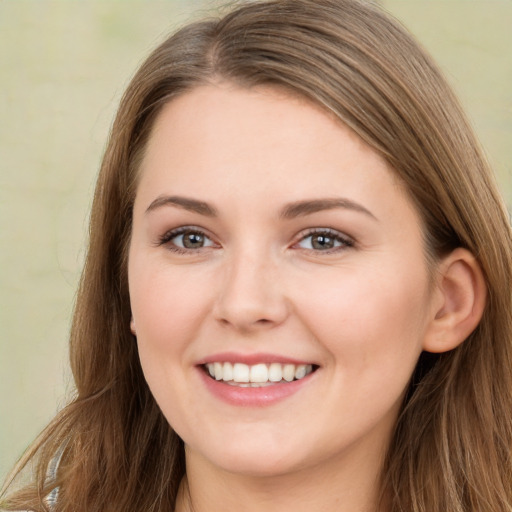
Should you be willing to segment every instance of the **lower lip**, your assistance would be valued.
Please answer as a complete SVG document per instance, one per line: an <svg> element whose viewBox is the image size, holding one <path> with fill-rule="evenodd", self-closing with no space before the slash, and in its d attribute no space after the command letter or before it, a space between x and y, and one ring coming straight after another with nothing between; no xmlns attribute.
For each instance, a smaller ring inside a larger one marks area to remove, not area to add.
<svg viewBox="0 0 512 512"><path fill-rule="evenodd" d="M246 407L265 407L281 401L289 397L298 392L301 388L309 383L314 372L299 380L283 383L277 383L272 385L259 387L243 387L231 385L224 382L213 379L200 367L199 370L201 377L207 388L214 396L231 405Z"/></svg>

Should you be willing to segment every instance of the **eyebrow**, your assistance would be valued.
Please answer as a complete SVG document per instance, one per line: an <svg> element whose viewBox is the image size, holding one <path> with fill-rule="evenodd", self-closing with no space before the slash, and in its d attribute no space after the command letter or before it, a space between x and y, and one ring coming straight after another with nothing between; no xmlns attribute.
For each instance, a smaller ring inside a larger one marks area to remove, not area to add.
<svg viewBox="0 0 512 512"><path fill-rule="evenodd" d="M203 201L179 196L159 196L153 201L146 210L146 214L158 208L166 206L174 206L209 217L213 217L217 216L217 211L214 207Z"/></svg>
<svg viewBox="0 0 512 512"><path fill-rule="evenodd" d="M280 214L280 217L286 219L290 219L311 214L322 211L340 208L354 211L365 214L375 220L378 220L373 213L360 204L349 199L343 198L327 198L323 199L319 199L299 201L290 204L284 207Z"/></svg>
<svg viewBox="0 0 512 512"><path fill-rule="evenodd" d="M322 199L305 200L294 202L287 205L282 209L279 216L284 219L290 219L311 214L322 211L340 208L354 211L365 214L375 220L378 220L368 209L356 202L345 198L326 198ZM173 206L210 217L216 217L218 214L216 208L206 202L190 198L179 196L168 196L164 195L156 198L145 211L148 213L158 208L166 206Z"/></svg>

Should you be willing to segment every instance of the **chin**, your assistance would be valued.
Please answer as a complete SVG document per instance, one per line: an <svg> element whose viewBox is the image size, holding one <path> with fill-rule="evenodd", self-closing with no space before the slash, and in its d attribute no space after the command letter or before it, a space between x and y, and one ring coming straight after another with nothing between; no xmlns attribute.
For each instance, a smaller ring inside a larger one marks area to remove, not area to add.
<svg viewBox="0 0 512 512"><path fill-rule="evenodd" d="M274 477L291 473L298 470L303 465L298 459L297 454L297 450L284 450L282 445L279 447L272 443L263 444L260 439L257 443L230 443L230 446L222 445L217 449L213 450L201 450L194 453L209 460L210 464L227 472L240 475L263 478L268 477ZM188 447L187 450L190 455L195 451Z"/></svg>
<svg viewBox="0 0 512 512"><path fill-rule="evenodd" d="M248 460L247 458L235 457L220 461L216 464L225 471L239 475L255 478L272 478L292 473L298 469L288 459L267 458L264 454L260 454L258 457L254 457L253 460Z"/></svg>

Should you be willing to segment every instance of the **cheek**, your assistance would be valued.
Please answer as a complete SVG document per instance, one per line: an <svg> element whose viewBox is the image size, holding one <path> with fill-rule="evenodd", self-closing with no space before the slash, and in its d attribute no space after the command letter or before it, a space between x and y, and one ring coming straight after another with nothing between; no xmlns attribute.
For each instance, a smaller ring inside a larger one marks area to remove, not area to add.
<svg viewBox="0 0 512 512"><path fill-rule="evenodd" d="M308 293L302 294L300 307L304 321L318 340L326 347L333 357L354 368L362 369L376 360L393 364L399 363L401 358L408 359L413 365L420 352L426 325L428 301L426 290L427 281L423 272L402 268L402 272L376 271L367 268L362 272L352 269L341 270L330 279L323 279L324 286L318 279L303 284Z"/></svg>
<svg viewBox="0 0 512 512"><path fill-rule="evenodd" d="M391 279L375 274L373 279L365 279L354 272L352 277L344 279L336 287L336 281L331 280L332 289L327 293L322 292L324 299L319 302L313 283L309 286L311 293L304 297L303 319L318 342L323 345L328 355L325 368L331 375L330 384L325 390L325 396L340 404L340 412L350 410L353 418L360 419L351 423L357 436L357 431L379 423L386 415L392 422L398 410L422 349L422 342L426 316L424 312L425 301L422 286L415 286L409 278ZM339 421L346 421L340 416Z"/></svg>
<svg viewBox="0 0 512 512"><path fill-rule="evenodd" d="M147 343L164 350L170 347L175 347L186 341L192 336L195 329L199 327L204 311L208 310L210 299L205 291L204 280L202 276L190 275L182 269L175 269L150 265L138 265L134 262L132 269L130 283L130 298L133 318L138 338L144 339Z"/></svg>
<svg viewBox="0 0 512 512"><path fill-rule="evenodd" d="M208 310L207 298L196 281L187 278L186 272L180 270L172 272L168 269L147 265L137 265L133 262L130 275L130 298L137 339L138 349L141 366L147 382L156 401L173 427L180 427L180 415L176 416L175 409L182 410L180 403L184 408L191 407L190 396L185 385L187 378L186 372L192 360L191 348L204 319L204 311Z"/></svg>
<svg viewBox="0 0 512 512"><path fill-rule="evenodd" d="M171 415L176 403L187 402L189 395L183 386L186 379L185 370L193 362L192 347L195 339L204 322L205 312L210 309L209 300L201 283L194 279L181 269L169 270L168 266L147 264L147 258L139 266L134 258L129 269L130 298L141 366L147 382L157 402L174 427L174 419Z"/></svg>

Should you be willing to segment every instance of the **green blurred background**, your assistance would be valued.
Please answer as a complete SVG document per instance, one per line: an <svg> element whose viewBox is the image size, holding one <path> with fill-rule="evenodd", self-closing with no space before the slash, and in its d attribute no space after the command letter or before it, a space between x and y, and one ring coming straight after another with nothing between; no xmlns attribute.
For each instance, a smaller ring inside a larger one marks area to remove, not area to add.
<svg viewBox="0 0 512 512"><path fill-rule="evenodd" d="M86 1L0 0L0 481L27 446L61 406L72 389L67 363L67 340L71 310L84 253L88 213L95 177L114 111L125 86L138 64L166 34L184 22L212 11L218 2L200 0L136 1L116 0ZM381 0L382 4L412 30L439 62L461 98L488 153L508 205L512 205L512 2L508 0Z"/></svg>

